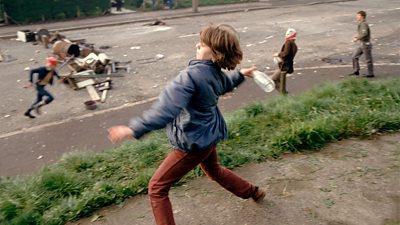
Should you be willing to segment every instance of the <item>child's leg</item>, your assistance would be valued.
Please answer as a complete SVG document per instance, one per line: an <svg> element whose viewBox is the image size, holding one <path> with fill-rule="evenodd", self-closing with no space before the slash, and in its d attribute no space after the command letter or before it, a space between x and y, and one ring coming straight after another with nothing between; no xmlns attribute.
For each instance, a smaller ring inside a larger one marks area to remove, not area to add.
<svg viewBox="0 0 400 225"><path fill-rule="evenodd" d="M275 89L279 91L280 89L280 75L281 71L278 67L278 70L277 68L271 76L271 78L275 83Z"/></svg>
<svg viewBox="0 0 400 225"><path fill-rule="evenodd" d="M36 87L37 93L37 97L36 99L32 104L30 108L30 109L34 109L36 105L42 101L44 95L43 94L42 88L38 86Z"/></svg>
<svg viewBox="0 0 400 225"><path fill-rule="evenodd" d="M210 178L232 193L241 198L246 199L254 196L257 190L256 186L255 186L248 182L244 180L230 170L223 167L219 165L218 159L216 151L216 146L214 146L210 155L200 164L201 168L206 174Z"/></svg>
<svg viewBox="0 0 400 225"><path fill-rule="evenodd" d="M280 74L280 92L285 95L289 93L287 91L286 88L286 77L287 73L286 71L282 71Z"/></svg>
<svg viewBox="0 0 400 225"><path fill-rule="evenodd" d="M46 90L45 90L43 86L41 87L39 92L40 92L42 96L46 96L47 97L44 102L38 102L34 107L37 114L41 114L40 108L45 105L49 104L50 103L54 100L54 97Z"/></svg>
<svg viewBox="0 0 400 225"><path fill-rule="evenodd" d="M24 113L24 115L30 118L34 118L36 117L32 115L31 112L36 106L37 104L41 102L43 97L42 93L39 89L38 87L37 90L37 95L36 99L32 104L28 110Z"/></svg>
<svg viewBox="0 0 400 225"><path fill-rule="evenodd" d="M207 158L211 151L211 150L202 151L197 153L186 153L179 150L174 150L166 157L160 166L152 177L149 183L149 187L148 194L156 222L157 225L175 225L171 203L169 199L168 195L170 188L173 184L177 182L192 169L206 158Z"/></svg>
<svg viewBox="0 0 400 225"><path fill-rule="evenodd" d="M47 97L44 103L47 104L51 103L54 99L54 98L48 91L43 88L43 95Z"/></svg>

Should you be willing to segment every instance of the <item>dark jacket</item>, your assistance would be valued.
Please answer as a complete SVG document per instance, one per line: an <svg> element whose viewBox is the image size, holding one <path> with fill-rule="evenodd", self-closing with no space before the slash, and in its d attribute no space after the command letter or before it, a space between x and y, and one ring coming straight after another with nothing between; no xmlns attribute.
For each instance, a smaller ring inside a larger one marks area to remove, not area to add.
<svg viewBox="0 0 400 225"><path fill-rule="evenodd" d="M131 120L129 126L134 132L134 137L139 138L150 131L166 127L168 137L171 143L174 147L187 152L199 151L208 149L222 140L227 138L227 127L223 117L217 105L219 97L227 92L231 91L237 86L244 81L244 77L237 69L230 75L225 74L218 66L211 61L194 60L189 62L189 66L178 75L172 82L167 85L164 91L160 94L159 99L150 109L143 113L143 118L135 118Z"/></svg>
<svg viewBox="0 0 400 225"><path fill-rule="evenodd" d="M293 73L294 72L293 63L294 58L297 52L297 46L294 39L289 39L291 40L286 40L283 46L282 47L281 51L278 55L282 60L281 64L280 62L279 65L281 71L285 71L289 74Z"/></svg>
<svg viewBox="0 0 400 225"><path fill-rule="evenodd" d="M36 83L37 83L44 79L46 76L50 71L44 66L42 66L31 70L30 73L30 77L29 81L33 83L33 74L37 73L38 75ZM56 71L54 71L53 76L56 76L59 80L60 78ZM53 79L52 77L49 81L49 84L53 85Z"/></svg>

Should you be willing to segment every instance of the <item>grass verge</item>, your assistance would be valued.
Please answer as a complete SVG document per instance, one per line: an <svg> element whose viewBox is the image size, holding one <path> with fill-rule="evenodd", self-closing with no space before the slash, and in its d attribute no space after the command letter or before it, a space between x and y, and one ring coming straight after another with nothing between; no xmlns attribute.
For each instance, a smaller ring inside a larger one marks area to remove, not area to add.
<svg viewBox="0 0 400 225"><path fill-rule="evenodd" d="M249 162L262 161L269 157L279 157L280 153L319 149L329 142L349 137L358 137L365 138L378 132L398 131L400 127L400 79L376 81L357 79L351 79L335 84L325 84L299 96L278 97L262 102L252 104L226 116L228 124L230 139L219 144L218 151L221 164L229 168L234 168ZM49 225L62 224L90 214L97 209L113 203L119 204L129 197L146 192L149 179L170 148L163 130L150 135L142 141L127 142L117 148L101 153L75 153L65 155L58 163L44 168L30 177L0 178L0 224L16 225L43 224ZM198 168L183 178L182 182L202 174Z"/></svg>

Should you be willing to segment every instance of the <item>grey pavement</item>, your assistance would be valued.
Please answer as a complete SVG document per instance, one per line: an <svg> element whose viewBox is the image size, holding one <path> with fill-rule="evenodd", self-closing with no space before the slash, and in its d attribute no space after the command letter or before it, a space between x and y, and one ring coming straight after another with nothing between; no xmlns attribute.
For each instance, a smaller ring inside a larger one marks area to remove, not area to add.
<svg viewBox="0 0 400 225"><path fill-rule="evenodd" d="M288 0L283 1L279 0L261 0L260 2L242 3L225 5L209 6L199 7L197 12L193 12L191 8L182 9L166 10L143 12L134 12L119 14L114 14L101 17L83 18L57 22L20 25L4 26L0 27L0 39L12 38L16 37L17 31L24 30L28 30L35 31L42 28L48 29L50 31L63 31L92 28L102 26L111 26L132 23L150 22L159 19L161 20L200 16L216 14L229 13L243 11L248 11L277 8L282 7L292 7L298 5L311 5L329 3L353 1L355 0Z"/></svg>

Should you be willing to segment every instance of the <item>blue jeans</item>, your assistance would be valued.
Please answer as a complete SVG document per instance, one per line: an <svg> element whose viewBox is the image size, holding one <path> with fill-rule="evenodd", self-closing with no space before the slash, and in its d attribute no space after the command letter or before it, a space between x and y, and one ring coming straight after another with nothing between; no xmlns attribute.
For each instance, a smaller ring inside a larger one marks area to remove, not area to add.
<svg viewBox="0 0 400 225"><path fill-rule="evenodd" d="M45 91L45 86L38 84L36 84L37 96L36 100L35 100L31 106L31 108L34 108L36 104L40 103L42 100L45 95L46 97L45 104L48 104L54 100L54 98L46 89Z"/></svg>

